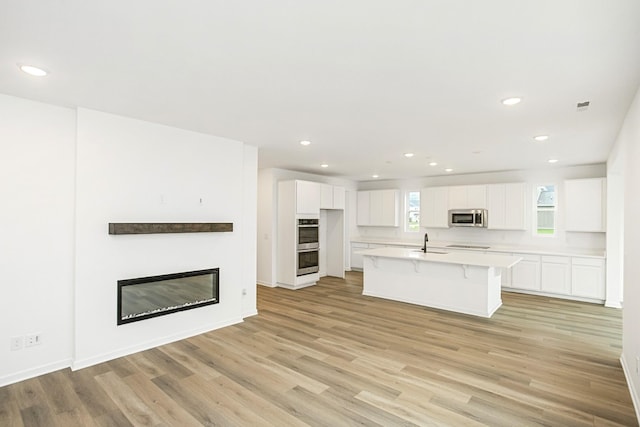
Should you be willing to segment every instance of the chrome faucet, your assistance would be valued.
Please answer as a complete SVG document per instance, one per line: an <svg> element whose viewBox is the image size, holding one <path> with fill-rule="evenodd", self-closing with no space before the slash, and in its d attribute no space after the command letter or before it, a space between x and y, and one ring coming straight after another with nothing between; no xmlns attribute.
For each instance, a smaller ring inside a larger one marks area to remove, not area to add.
<svg viewBox="0 0 640 427"><path fill-rule="evenodd" d="M428 237L428 233L425 232L424 239L424 244L422 249L424 253L427 253L427 247Z"/></svg>

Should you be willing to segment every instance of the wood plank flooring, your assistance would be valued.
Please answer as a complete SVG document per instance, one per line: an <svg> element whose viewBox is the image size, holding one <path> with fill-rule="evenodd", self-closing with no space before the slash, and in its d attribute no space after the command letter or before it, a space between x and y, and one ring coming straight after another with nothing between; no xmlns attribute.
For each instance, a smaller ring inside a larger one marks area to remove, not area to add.
<svg viewBox="0 0 640 427"><path fill-rule="evenodd" d="M258 287L258 314L243 323L74 372L67 369L0 388L0 426L340 426L633 426L638 425L620 363L621 341L621 312L596 305L520 294L503 293L504 304L490 320L362 296L362 273L350 272L345 280L325 277L316 286L295 291Z"/></svg>

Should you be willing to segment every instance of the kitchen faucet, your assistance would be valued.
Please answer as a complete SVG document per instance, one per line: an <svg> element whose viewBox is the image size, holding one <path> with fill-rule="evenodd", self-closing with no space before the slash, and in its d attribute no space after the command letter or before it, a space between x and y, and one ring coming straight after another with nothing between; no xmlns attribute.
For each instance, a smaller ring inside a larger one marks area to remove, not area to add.
<svg viewBox="0 0 640 427"><path fill-rule="evenodd" d="M422 249L424 253L427 253L427 247L428 237L428 233L425 232L424 239L424 244Z"/></svg>

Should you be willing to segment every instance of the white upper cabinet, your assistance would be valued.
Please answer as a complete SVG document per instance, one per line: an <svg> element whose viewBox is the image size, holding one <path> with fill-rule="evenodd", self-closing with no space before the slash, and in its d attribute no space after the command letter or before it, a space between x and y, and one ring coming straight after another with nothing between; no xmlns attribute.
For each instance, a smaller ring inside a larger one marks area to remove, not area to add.
<svg viewBox="0 0 640 427"><path fill-rule="evenodd" d="M565 227L566 231L593 232L606 232L606 178L591 178L589 179L566 180L564 183Z"/></svg>
<svg viewBox="0 0 640 427"><path fill-rule="evenodd" d="M344 187L340 187L334 186L333 189L333 209L340 209L344 210L345 208L346 202L345 189Z"/></svg>
<svg viewBox="0 0 640 427"><path fill-rule="evenodd" d="M369 191L359 191L357 194L357 226L398 226L399 222L399 190L373 190Z"/></svg>
<svg viewBox="0 0 640 427"><path fill-rule="evenodd" d="M525 206L526 183L508 183L506 184L492 184L486 186L486 207L488 211L488 229L517 230L525 230Z"/></svg>
<svg viewBox="0 0 640 427"><path fill-rule="evenodd" d="M430 187L421 189L420 202L420 223L421 227L432 228L448 228L449 191L449 187Z"/></svg>
<svg viewBox="0 0 640 427"><path fill-rule="evenodd" d="M296 191L296 214L304 214L319 215L321 199L321 184L314 182L295 180Z"/></svg>
<svg viewBox="0 0 640 427"><path fill-rule="evenodd" d="M326 184L320 184L321 192L320 209L333 209L333 186Z"/></svg>
<svg viewBox="0 0 640 427"><path fill-rule="evenodd" d="M367 226L371 225L370 214L370 196L369 191L357 191L357 205L356 222L358 226Z"/></svg>
<svg viewBox="0 0 640 427"><path fill-rule="evenodd" d="M486 208L486 185L466 185L462 186L449 186L449 209L477 209Z"/></svg>
<svg viewBox="0 0 640 427"><path fill-rule="evenodd" d="M328 184L320 184L321 192L320 205L320 209L345 209L345 189L342 187L333 186Z"/></svg>

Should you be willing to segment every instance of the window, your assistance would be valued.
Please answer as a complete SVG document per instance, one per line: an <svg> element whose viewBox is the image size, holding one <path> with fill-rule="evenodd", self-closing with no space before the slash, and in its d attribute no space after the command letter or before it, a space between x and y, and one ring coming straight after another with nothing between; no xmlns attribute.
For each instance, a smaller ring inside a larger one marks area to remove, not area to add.
<svg viewBox="0 0 640 427"><path fill-rule="evenodd" d="M406 206L405 210L406 214L405 219L405 231L410 232L418 232L420 225L420 191L408 191L406 195Z"/></svg>
<svg viewBox="0 0 640 427"><path fill-rule="evenodd" d="M536 203L536 214L535 235L541 235L554 236L556 229L556 213L557 199L556 186L553 184L547 185L537 186Z"/></svg>

